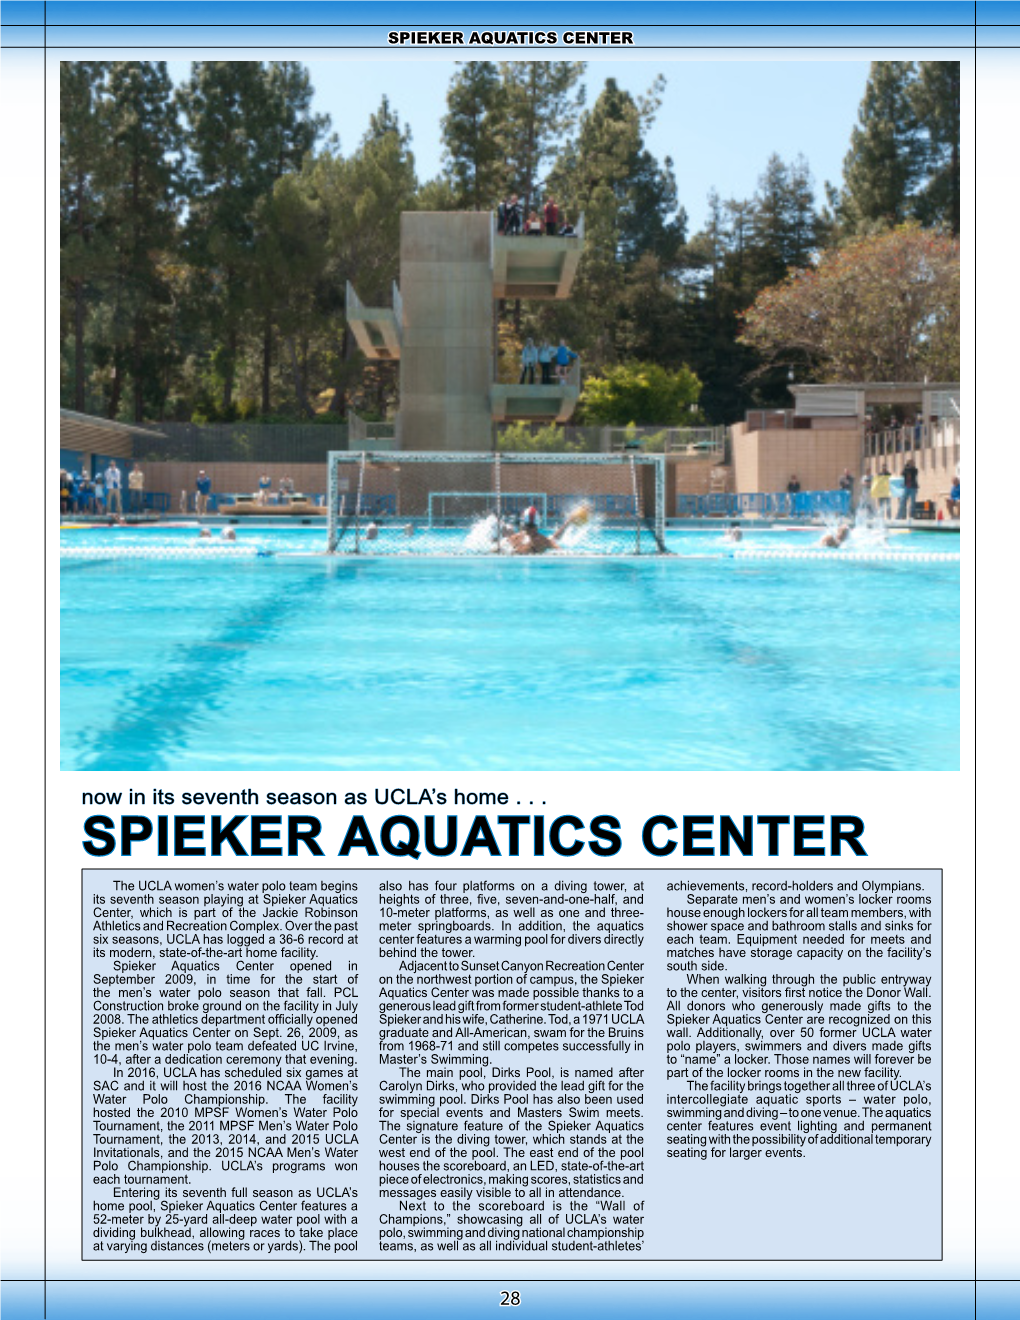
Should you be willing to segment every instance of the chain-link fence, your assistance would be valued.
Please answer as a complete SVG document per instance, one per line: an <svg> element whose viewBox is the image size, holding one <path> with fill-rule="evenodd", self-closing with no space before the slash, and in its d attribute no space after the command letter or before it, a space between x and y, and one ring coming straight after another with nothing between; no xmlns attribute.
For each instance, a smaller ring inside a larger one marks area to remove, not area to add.
<svg viewBox="0 0 1020 1320"><path fill-rule="evenodd" d="M132 458L142 462L182 462L203 465L227 462L279 463L294 465L301 463L326 463L329 453L345 449L348 444L348 427L346 423L300 423L260 424L253 423L205 424L163 422L158 424L161 435L134 434Z"/></svg>
<svg viewBox="0 0 1020 1320"><path fill-rule="evenodd" d="M711 458L718 462L725 462L727 453L727 427L660 427L653 426L561 425L518 422L494 427L493 445L499 452L576 453L655 453L686 457Z"/></svg>

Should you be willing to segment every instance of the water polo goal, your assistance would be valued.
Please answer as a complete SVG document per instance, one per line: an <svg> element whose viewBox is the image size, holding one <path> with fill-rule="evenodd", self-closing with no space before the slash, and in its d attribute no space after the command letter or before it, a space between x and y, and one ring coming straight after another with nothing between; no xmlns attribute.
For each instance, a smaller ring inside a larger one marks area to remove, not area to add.
<svg viewBox="0 0 1020 1320"><path fill-rule="evenodd" d="M328 552L339 554L379 553L472 555L509 553L507 538L529 507L535 507L542 530L548 534L572 520L560 539L561 548L580 554L665 554L665 467L663 455L638 453L364 452L333 451L328 456Z"/></svg>

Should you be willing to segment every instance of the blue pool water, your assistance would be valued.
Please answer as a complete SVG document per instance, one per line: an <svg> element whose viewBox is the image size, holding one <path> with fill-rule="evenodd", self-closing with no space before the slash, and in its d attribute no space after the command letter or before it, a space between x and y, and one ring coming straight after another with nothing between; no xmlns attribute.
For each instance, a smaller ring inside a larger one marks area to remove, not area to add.
<svg viewBox="0 0 1020 1320"><path fill-rule="evenodd" d="M406 559L380 554L333 561L313 554L324 546L324 528L240 528L236 547L197 544L195 529L67 531L63 535L61 765L70 770L247 769L568 769L953 770L959 766L959 564L941 558L958 549L958 538L932 532L890 537L890 555L868 558L829 552L810 558L818 532L751 532L734 554L717 529L668 533L675 557Z"/></svg>

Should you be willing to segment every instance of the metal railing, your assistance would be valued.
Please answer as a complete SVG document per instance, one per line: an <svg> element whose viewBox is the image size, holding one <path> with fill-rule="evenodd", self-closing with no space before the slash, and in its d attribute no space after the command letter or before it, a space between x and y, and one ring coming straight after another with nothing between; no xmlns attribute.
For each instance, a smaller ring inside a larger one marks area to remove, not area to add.
<svg viewBox="0 0 1020 1320"><path fill-rule="evenodd" d="M399 426L396 419L376 422L366 420L350 409L348 415L348 448L355 451L371 450L376 451L391 451L399 448Z"/></svg>
<svg viewBox="0 0 1020 1320"><path fill-rule="evenodd" d="M950 449L959 444L960 430L959 418L946 418L935 423L921 422L866 432L864 440L865 457L886 459L901 454Z"/></svg>
<svg viewBox="0 0 1020 1320"><path fill-rule="evenodd" d="M681 456L718 459L725 457L727 427L712 427L666 428L646 427L604 428L604 442L609 452L634 450L645 452L655 452Z"/></svg>

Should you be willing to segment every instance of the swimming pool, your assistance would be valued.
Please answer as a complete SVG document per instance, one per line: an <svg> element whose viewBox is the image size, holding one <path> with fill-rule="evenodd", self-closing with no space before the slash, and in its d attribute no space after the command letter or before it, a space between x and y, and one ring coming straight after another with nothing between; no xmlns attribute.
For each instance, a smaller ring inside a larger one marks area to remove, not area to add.
<svg viewBox="0 0 1020 1320"><path fill-rule="evenodd" d="M195 528L65 532L61 577L61 766L68 770L279 769L438 769L953 770L959 766L959 564L941 556L959 548L956 538L925 532L890 538L895 552L871 559L812 552L818 533L753 531L738 548L724 546L720 530L668 532L669 556L422 559L377 555L334 560L312 554L325 544L325 528L241 528L237 545L197 545ZM767 555L781 547L804 548L810 557Z"/></svg>

